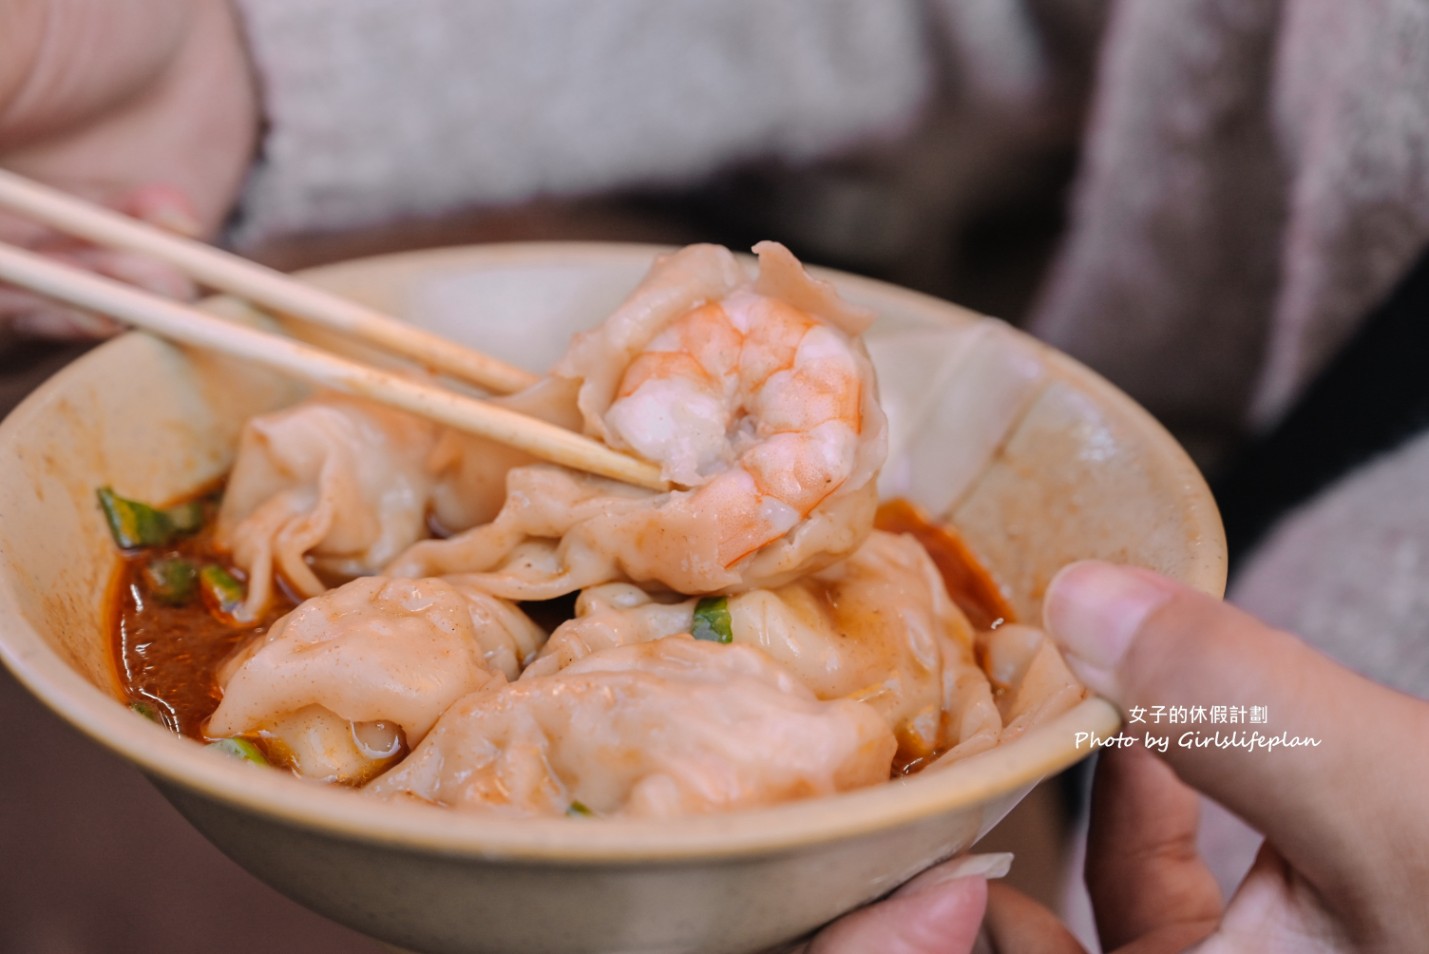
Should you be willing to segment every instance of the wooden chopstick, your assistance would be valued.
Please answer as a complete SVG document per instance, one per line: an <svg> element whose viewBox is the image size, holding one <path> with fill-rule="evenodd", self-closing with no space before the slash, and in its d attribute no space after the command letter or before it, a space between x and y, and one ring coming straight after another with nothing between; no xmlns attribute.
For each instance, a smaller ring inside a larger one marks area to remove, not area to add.
<svg viewBox="0 0 1429 954"><path fill-rule="evenodd" d="M168 263L208 288L228 292L281 313L364 339L434 370L499 393L511 393L535 383L537 375L393 318L375 310L295 280L282 273L198 241L181 237L4 170L0 170L0 208L102 246L134 251Z"/></svg>
<svg viewBox="0 0 1429 954"><path fill-rule="evenodd" d="M100 312L173 341L229 354L335 389L365 397L516 448L547 461L654 490L670 489L654 464L618 452L581 435L513 411L332 354L292 339L228 321L164 298L0 242L0 280L85 309Z"/></svg>

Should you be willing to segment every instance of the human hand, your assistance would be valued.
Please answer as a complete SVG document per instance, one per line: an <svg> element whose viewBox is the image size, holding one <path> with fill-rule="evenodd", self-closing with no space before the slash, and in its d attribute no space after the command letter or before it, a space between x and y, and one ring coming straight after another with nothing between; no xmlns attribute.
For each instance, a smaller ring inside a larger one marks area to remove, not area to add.
<svg viewBox="0 0 1429 954"><path fill-rule="evenodd" d="M1064 570L1048 588L1045 622L1083 682L1123 708L1237 703L1264 705L1276 725L1294 736L1321 740L1317 747L1258 749L1180 746L1175 732L1164 754L1139 747L1104 751L1095 780L1086 876L1104 950L1127 953L1195 949L1202 952L1329 951L1404 951L1421 949L1429 928L1429 814L1422 805L1429 778L1423 740L1429 736L1429 704L1385 689L1337 665L1294 637L1265 626L1233 608L1146 571L1087 562ZM1267 837L1256 863L1227 905L1196 851L1197 789L1234 811ZM1082 948L1052 914L1006 888L991 888L985 931L997 951L1080 952Z"/></svg>
<svg viewBox="0 0 1429 954"><path fill-rule="evenodd" d="M988 892L986 876L1005 874L1009 855L979 855L956 858L922 872L885 899L842 917L819 931L809 942L796 948L793 954L922 954L961 954L972 949L984 913Z"/></svg>
<svg viewBox="0 0 1429 954"><path fill-rule="evenodd" d="M238 25L226 0L148 0L98 4L83 0L15 0L7 5L0 40L0 165L169 229L203 238L215 234L233 205L255 150L259 125L257 97ZM188 297L194 292L189 282L171 269L133 254L92 248L28 222L0 217L0 240L34 249L171 296ZM0 323L23 333L78 338L114 330L111 323L0 286Z"/></svg>
<svg viewBox="0 0 1429 954"><path fill-rule="evenodd" d="M1085 562L1066 569L1049 585L1044 621L1082 681L1123 709L1226 704L1259 704L1290 736L1320 740L1317 746L1248 749L1181 745L1175 732L1164 752L1139 745L1103 751L1094 783L1086 875L1103 950L1123 954L1194 950L1199 952L1404 951L1420 949L1429 931L1429 814L1421 806L1429 778L1422 740L1429 736L1429 704L1383 688L1345 669L1288 634L1270 628L1234 608L1147 571ZM950 881L935 867L888 899L835 922L812 941L810 954L842 954L869 950L956 954L974 949L972 924L987 897L980 951L1080 954L1085 950L1055 915L1009 888L967 878ZM1267 837L1255 864L1228 904L1196 851L1197 789L1233 810ZM1123 736L1141 728L1128 722Z"/></svg>

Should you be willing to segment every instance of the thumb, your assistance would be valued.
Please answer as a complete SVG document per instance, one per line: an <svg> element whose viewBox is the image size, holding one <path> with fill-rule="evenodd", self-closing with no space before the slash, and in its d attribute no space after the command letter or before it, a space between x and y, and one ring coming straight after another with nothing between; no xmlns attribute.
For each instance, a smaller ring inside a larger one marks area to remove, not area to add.
<svg viewBox="0 0 1429 954"><path fill-rule="evenodd" d="M956 954L972 951L987 903L987 882L979 873L993 873L985 866L996 861L995 855L957 859L929 869L885 899L840 918L819 932L807 947L807 954L859 954L875 950L883 954ZM999 871L1006 873L1005 860Z"/></svg>
<svg viewBox="0 0 1429 954"><path fill-rule="evenodd" d="M1357 890L1376 880L1372 868L1383 861L1364 848L1366 816L1379 825L1402 822L1417 830L1424 825L1416 808L1405 802L1403 762L1429 731L1429 706L1374 684L1333 662L1295 637L1269 627L1233 607L1146 570L1088 561L1065 568L1050 584L1044 603L1044 624L1066 653L1069 665L1088 686L1120 706L1126 734L1159 740L1153 747L1187 783L1222 803L1265 834L1291 864L1326 890ZM1248 723L1252 706L1262 719Z"/></svg>

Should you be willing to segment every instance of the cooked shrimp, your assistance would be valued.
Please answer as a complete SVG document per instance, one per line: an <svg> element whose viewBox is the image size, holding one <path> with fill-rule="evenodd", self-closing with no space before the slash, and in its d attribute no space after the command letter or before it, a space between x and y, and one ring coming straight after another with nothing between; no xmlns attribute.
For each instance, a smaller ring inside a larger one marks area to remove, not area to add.
<svg viewBox="0 0 1429 954"><path fill-rule="evenodd" d="M654 583L692 594L776 584L850 554L871 530L878 472L886 453L886 421L878 404L873 366L858 336L870 316L840 301L830 287L809 277L785 247L768 242L758 245L760 275L751 282L727 249L695 245L662 259L639 289L603 325L576 337L554 376L579 382L578 402L588 433L659 463L666 478L687 489L632 501L624 490L609 506L585 507L593 516L576 517L576 508L537 507L515 488L529 482L517 477L502 515L466 540L421 544L394 565L391 571L414 576L476 571L519 576L514 589L488 579L502 594L534 599L615 580ZM597 482L542 477L545 500L613 495ZM529 556L518 568L507 556L534 537L551 542L536 571ZM585 490L548 486L579 481Z"/></svg>
<svg viewBox="0 0 1429 954"><path fill-rule="evenodd" d="M872 384L847 336L784 302L741 290L722 302L704 304L667 326L629 366L605 418L613 438L645 457L661 462L669 480L697 488L688 505L718 513L723 523L717 558L726 567L788 531L847 480L856 467L863 424L862 392Z"/></svg>

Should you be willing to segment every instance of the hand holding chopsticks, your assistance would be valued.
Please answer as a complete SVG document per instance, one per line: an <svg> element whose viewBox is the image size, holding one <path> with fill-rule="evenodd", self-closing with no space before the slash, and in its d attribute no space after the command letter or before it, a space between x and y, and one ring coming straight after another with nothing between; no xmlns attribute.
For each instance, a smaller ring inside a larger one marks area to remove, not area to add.
<svg viewBox="0 0 1429 954"><path fill-rule="evenodd" d="M231 322L199 310L5 244L0 244L0 280L79 307L103 313L171 340L236 356L338 390L359 395L522 450L540 459L647 488L669 489L655 465L619 452L586 437L496 405L326 352L290 338ZM379 319L344 325L324 319L328 327L348 327L372 341L405 343L408 334L437 343L420 361L450 367L454 362L428 362L430 355L459 346L322 292L306 298L306 287L289 278L205 246L180 239L66 197L59 203L42 188L0 171L0 205L19 212L43 206L50 225L82 224L84 229L66 229L96 241L123 234L125 248L158 254L208 284L245 294L256 286L264 303L319 302L330 315L344 311L330 306L335 302ZM508 391L537 379L516 367L505 377L486 373L504 365L474 351L483 361L464 361L468 367L482 366L485 384ZM16 181L27 202L39 195L39 205L14 203ZM250 284L248 270L266 274L258 284ZM373 335L373 327L392 326ZM414 356L415 349L402 348L403 353Z"/></svg>
<svg viewBox="0 0 1429 954"><path fill-rule="evenodd" d="M499 393L509 393L534 384L537 378L529 372L377 312L358 303L296 281L275 270L205 244L183 238L0 169L0 208L100 246L135 251L172 265L202 285L228 292L274 311L358 337L426 367Z"/></svg>

